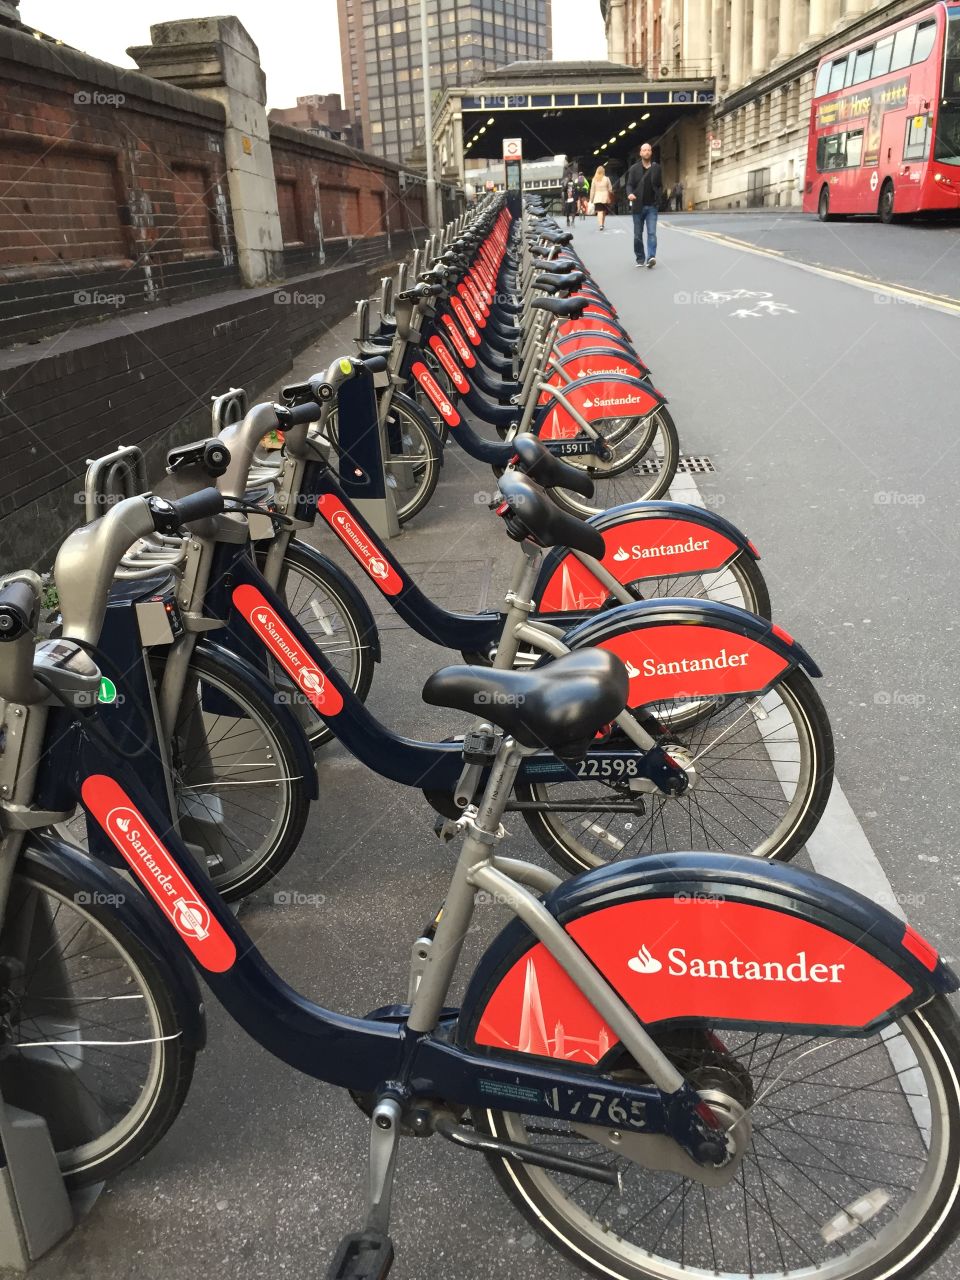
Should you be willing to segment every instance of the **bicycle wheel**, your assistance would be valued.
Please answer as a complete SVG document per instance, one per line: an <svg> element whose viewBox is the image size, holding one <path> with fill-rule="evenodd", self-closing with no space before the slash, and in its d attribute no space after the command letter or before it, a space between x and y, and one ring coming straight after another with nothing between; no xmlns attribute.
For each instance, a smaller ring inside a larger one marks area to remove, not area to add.
<svg viewBox="0 0 960 1280"><path fill-rule="evenodd" d="M741 552L722 570L700 574L674 575L636 580L626 586L638 599L671 598L705 599L742 608L764 619L771 619L771 605L767 586L757 562L747 553Z"/></svg>
<svg viewBox="0 0 960 1280"><path fill-rule="evenodd" d="M258 692L208 652L197 650L191 658L171 745L174 785L181 835L205 863L213 885L227 901L245 896L275 876L297 848L305 826L309 805L296 752L272 704L261 699ZM162 659L154 659L155 679L162 674Z"/></svg>
<svg viewBox="0 0 960 1280"><path fill-rule="evenodd" d="M82 900L91 897L40 864L25 862L14 873L0 941L4 961L0 986L5 1009L3 1054L0 1058L0 1087L5 1101L45 1117L67 1187L79 1187L109 1177L137 1160L153 1147L177 1116L191 1082L195 1053L185 1046L162 966L151 953L116 917L108 904Z"/></svg>
<svg viewBox="0 0 960 1280"><path fill-rule="evenodd" d="M644 1167L638 1142L632 1159L622 1151L631 1138L613 1130L486 1110L474 1112L475 1127L494 1137L607 1164L622 1175L620 1191L580 1177L555 1173L489 1154L499 1184L540 1233L581 1265L617 1280L747 1280L905 1280L924 1271L958 1234L960 1201L960 1037L956 1015L941 996L871 1037L842 1038L741 1031L659 1032L655 1036L690 1079L732 1096L748 1112L739 1165L728 1185L709 1187L684 1175ZM638 1078L620 1058L620 1072Z"/></svg>
<svg viewBox="0 0 960 1280"><path fill-rule="evenodd" d="M566 783L519 783L516 793L524 819L541 845L567 870L576 872L606 864L619 858L690 849L757 855L768 859L789 860L799 851L821 818L832 786L834 759L832 735L826 712L808 676L795 669L763 696L738 695L720 700L655 704L636 713L653 735L694 771L693 783L684 795L675 797L632 789L629 780L604 780L589 777L589 758L583 763L584 776ZM629 751L629 741L617 729L610 744Z"/></svg>
<svg viewBox="0 0 960 1280"><path fill-rule="evenodd" d="M430 420L419 405L397 391L394 396L387 428L387 437L391 447L383 459L387 482L394 491L399 523L404 524L411 520L427 505L439 481L442 447ZM338 408L331 407L323 430L335 448L339 449Z"/></svg>
<svg viewBox="0 0 960 1280"><path fill-rule="evenodd" d="M324 572L323 567L294 542L287 548L276 590L293 615L308 634L315 647L322 652L361 701L366 699L372 683L375 665L369 636L363 623L357 616L335 577ZM268 679L274 688L281 692L301 723L314 750L334 736L300 690L295 688L284 670L270 658ZM267 554L258 550L258 561L262 569Z"/></svg>
<svg viewBox="0 0 960 1280"><path fill-rule="evenodd" d="M679 462L679 441L676 427L666 408L661 408L637 426L633 433L620 434L612 463L594 463L585 467L595 484L594 498L588 500L568 489L554 488L550 494L562 508L582 518L602 513L610 507L640 500L652 500L663 496L668 490L675 476ZM610 423L599 424L605 435ZM581 465L576 459L565 459L575 465Z"/></svg>

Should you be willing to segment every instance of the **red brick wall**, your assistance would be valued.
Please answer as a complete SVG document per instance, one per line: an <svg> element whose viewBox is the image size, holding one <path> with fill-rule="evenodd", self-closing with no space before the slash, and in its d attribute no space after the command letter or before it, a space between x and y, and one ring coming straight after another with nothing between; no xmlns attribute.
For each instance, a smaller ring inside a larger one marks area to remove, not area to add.
<svg viewBox="0 0 960 1280"><path fill-rule="evenodd" d="M136 72L122 69L0 26L0 320L0 345L240 285L223 145L224 116L221 104ZM401 191L398 168L339 143L281 125L270 127L287 277L315 271L320 265L401 256L424 237L423 184Z"/></svg>
<svg viewBox="0 0 960 1280"><path fill-rule="evenodd" d="M52 46L4 27L0 31L0 251L0 337L18 338L239 284L223 152L223 111L221 106L134 72L125 72L63 46Z"/></svg>
<svg viewBox="0 0 960 1280"><path fill-rule="evenodd" d="M304 246L320 249L319 221L324 243L336 240L396 236L403 242L421 239L425 227L423 184L411 184L401 193L399 170L378 158L354 151L338 143L281 125L271 124L271 144L278 187L284 187L284 201L294 201Z"/></svg>

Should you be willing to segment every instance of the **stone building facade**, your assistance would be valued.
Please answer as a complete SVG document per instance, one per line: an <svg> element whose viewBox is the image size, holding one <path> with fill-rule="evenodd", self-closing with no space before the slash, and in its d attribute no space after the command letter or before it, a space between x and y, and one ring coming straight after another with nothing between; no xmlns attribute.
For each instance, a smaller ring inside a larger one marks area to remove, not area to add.
<svg viewBox="0 0 960 1280"><path fill-rule="evenodd" d="M916 0L873 3L868 0L601 0L610 59L643 67L651 79L666 76L712 76L716 86L715 108L683 121L659 140L666 181L683 180L686 202L700 208L799 207L802 200L811 101L817 65L825 53L865 36L922 7Z"/></svg>

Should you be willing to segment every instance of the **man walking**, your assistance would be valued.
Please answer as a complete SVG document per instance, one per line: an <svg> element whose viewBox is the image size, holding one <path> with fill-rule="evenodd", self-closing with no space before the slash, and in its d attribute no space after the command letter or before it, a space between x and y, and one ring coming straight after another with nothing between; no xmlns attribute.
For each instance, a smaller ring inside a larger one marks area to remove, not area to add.
<svg viewBox="0 0 960 1280"><path fill-rule="evenodd" d="M653 158L652 146L645 142L640 149L639 160L632 165L627 174L626 185L627 198L633 215L634 231L634 250L637 265L652 268L656 264L658 210L663 197L663 185L661 167ZM644 246L644 229L646 233L646 252Z"/></svg>
<svg viewBox="0 0 960 1280"><path fill-rule="evenodd" d="M674 208L675 212L683 212L683 196L684 194L682 182L678 179L673 189Z"/></svg>

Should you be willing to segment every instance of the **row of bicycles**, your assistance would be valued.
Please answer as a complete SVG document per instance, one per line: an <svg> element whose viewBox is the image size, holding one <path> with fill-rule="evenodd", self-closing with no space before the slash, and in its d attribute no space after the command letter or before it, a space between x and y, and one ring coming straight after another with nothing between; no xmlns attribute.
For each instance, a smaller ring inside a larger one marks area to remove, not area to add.
<svg viewBox="0 0 960 1280"><path fill-rule="evenodd" d="M437 1137L486 1158L518 1209L570 1260L598 1275L662 1280L712 1276L878 1280L921 1273L957 1234L960 1181L960 1038L949 998L959 983L933 947L900 919L857 893L791 863L824 814L833 778L833 742L810 654L773 620L755 546L717 513L664 498L680 459L675 424L613 306L556 223L532 199L516 210L492 195L419 252L384 297L376 331L362 307L359 348L205 438L170 450L163 479L148 488L138 450L120 449L87 471L87 521L62 543L49 584L32 571L9 572L0 583L1 1089L4 1100L44 1116L68 1186L103 1181L151 1150L181 1110L206 1030L198 975L236 1023L292 1069L346 1089L370 1126L366 1206L330 1264L329 1277L382 1278L391 1268L390 1205L400 1139ZM444 903L425 903L406 993L365 1015L329 1011L294 991L268 966L231 908L298 854L311 804L323 805L323 745L333 738L370 771L422 794L440 835L458 848ZM388 494L400 520L424 519L451 447L494 469L492 513L514 548L501 609L453 613L425 595L371 515L370 499ZM421 696L461 717L459 734L424 742L380 722L364 704L379 665L387 665L369 603L343 555L407 626L442 652ZM461 949L481 892L508 917L470 976L461 974ZM520 815L556 869L501 852L506 814Z"/></svg>

